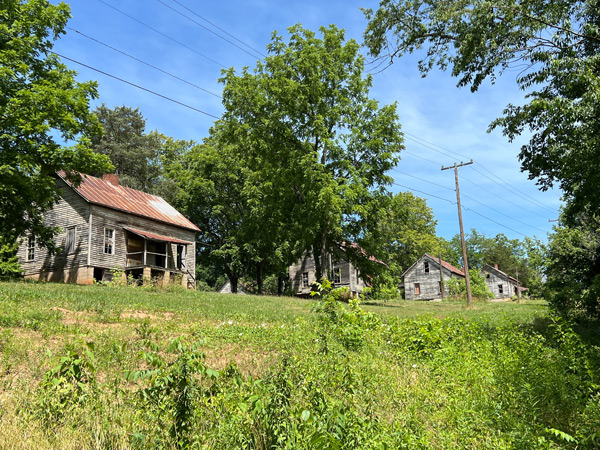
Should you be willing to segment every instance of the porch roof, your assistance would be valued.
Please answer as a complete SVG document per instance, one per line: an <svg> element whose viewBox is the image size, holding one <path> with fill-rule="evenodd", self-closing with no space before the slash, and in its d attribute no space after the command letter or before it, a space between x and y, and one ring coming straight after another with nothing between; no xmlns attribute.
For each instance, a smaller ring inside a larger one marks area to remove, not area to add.
<svg viewBox="0 0 600 450"><path fill-rule="evenodd" d="M165 236L145 231L144 231L129 227L124 227L124 229L135 234L147 239L164 242L180 244L189 245L193 244L191 242L167 236Z"/></svg>

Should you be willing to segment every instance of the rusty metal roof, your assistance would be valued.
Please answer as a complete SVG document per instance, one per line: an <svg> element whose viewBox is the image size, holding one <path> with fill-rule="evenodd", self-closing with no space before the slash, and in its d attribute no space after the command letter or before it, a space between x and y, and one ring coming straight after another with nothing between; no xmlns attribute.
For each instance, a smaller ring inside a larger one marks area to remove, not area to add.
<svg viewBox="0 0 600 450"><path fill-rule="evenodd" d="M443 260L441 260L442 266L443 266L447 269L456 274L464 277L465 276L464 271L461 270L457 268L451 264ZM427 256L437 262L439 262L440 258L435 257L429 254L424 254Z"/></svg>
<svg viewBox="0 0 600 450"><path fill-rule="evenodd" d="M66 174L61 171L56 174L88 202L129 213L183 228L196 231L200 231L198 227L191 222L162 198L120 185L114 185L108 181L81 173L82 180L79 186L76 186L66 178Z"/></svg>
<svg viewBox="0 0 600 450"><path fill-rule="evenodd" d="M142 237L152 240L171 243L184 244L188 245L193 243L192 242L170 237L144 231L129 227L124 227L124 229Z"/></svg>

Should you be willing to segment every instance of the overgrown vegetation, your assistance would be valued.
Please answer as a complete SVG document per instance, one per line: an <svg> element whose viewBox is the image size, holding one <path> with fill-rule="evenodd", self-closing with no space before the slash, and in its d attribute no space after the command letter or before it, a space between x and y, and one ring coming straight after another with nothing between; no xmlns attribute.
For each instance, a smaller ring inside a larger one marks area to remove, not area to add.
<svg viewBox="0 0 600 450"><path fill-rule="evenodd" d="M600 356L596 324L583 333L574 324L549 314L542 304L523 303L488 304L477 302L471 311L458 303L405 302L363 307L354 299L348 305L337 301L340 291L324 292L319 301L190 292L169 293L125 287L97 286L84 287L23 283L0 284L0 381L3 394L0 398L0 448L242 448L253 449L280 448L440 448L592 449L600 446Z"/></svg>

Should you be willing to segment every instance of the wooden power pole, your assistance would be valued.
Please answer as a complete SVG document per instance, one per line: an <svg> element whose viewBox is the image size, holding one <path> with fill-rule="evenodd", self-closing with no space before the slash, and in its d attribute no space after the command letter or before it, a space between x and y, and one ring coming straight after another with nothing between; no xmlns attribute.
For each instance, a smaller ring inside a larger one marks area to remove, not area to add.
<svg viewBox="0 0 600 450"><path fill-rule="evenodd" d="M439 255L439 259L440 277L440 282L441 300L445 299L444 298L444 288L443 271L443 267L442 263L441 252Z"/></svg>
<svg viewBox="0 0 600 450"><path fill-rule="evenodd" d="M471 289L467 256L462 217L461 204L460 197L458 173L458 168L467 165L473 164L473 160L471 158L470 162L464 163L461 160L461 164L454 163L454 165L446 167L442 166L442 171L454 168L455 176L456 190L457 198L458 212L462 252L466 285L468 306L472 307L472 300Z"/></svg>

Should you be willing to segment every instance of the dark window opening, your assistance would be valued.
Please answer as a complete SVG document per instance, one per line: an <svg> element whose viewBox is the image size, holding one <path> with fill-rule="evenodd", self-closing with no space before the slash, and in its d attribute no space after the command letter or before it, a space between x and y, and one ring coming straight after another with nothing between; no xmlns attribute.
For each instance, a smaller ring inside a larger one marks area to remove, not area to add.
<svg viewBox="0 0 600 450"><path fill-rule="evenodd" d="M148 240L146 244L146 264L148 265L160 267L167 267L167 248L166 243L157 241Z"/></svg>
<svg viewBox="0 0 600 450"><path fill-rule="evenodd" d="M341 268L338 268L334 269L334 283L337 284L341 283Z"/></svg>
<svg viewBox="0 0 600 450"><path fill-rule="evenodd" d="M35 245L36 241L35 236L31 236L28 238L27 251L27 256L26 261L31 261L35 259Z"/></svg>
<svg viewBox="0 0 600 450"><path fill-rule="evenodd" d="M304 287L308 287L309 285L309 276L308 272L304 272L302 275L302 286Z"/></svg>
<svg viewBox="0 0 600 450"><path fill-rule="evenodd" d="M499 284L498 286L498 290L499 294L503 294L503 284Z"/></svg>
<svg viewBox="0 0 600 450"><path fill-rule="evenodd" d="M430 273L430 269L429 262L424 262L424 271L426 274Z"/></svg>
<svg viewBox="0 0 600 450"><path fill-rule="evenodd" d="M179 270L184 270L185 268L186 248L184 245L177 245L177 259L176 268Z"/></svg>
<svg viewBox="0 0 600 450"><path fill-rule="evenodd" d="M114 229L106 228L104 231L104 254L108 254L113 255L114 253L114 245L115 231Z"/></svg>
<svg viewBox="0 0 600 450"><path fill-rule="evenodd" d="M75 237L76 229L75 227L71 227L67 229L67 233L65 245L65 253L68 254L74 253L75 249Z"/></svg>
<svg viewBox="0 0 600 450"><path fill-rule="evenodd" d="M486 272L486 279L489 279L490 277L490 273L488 272Z"/></svg>

